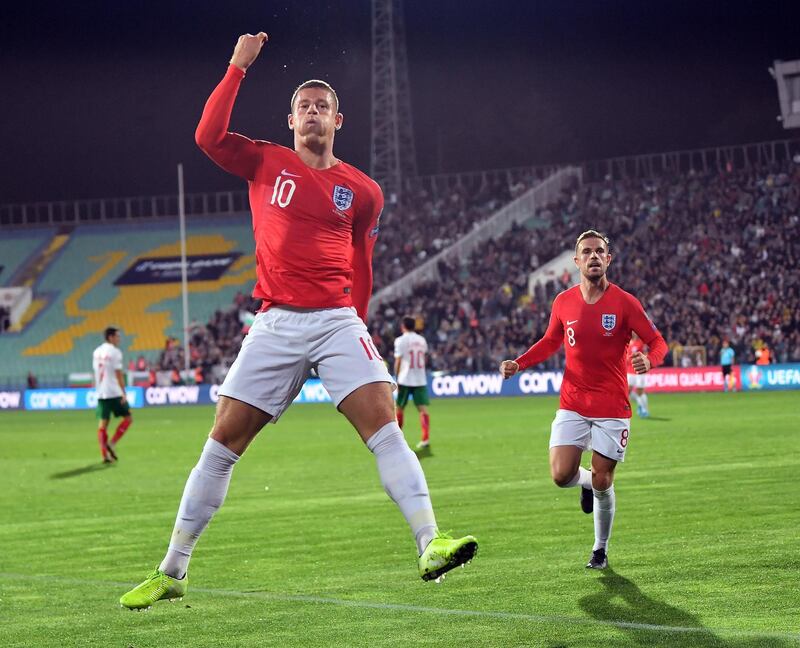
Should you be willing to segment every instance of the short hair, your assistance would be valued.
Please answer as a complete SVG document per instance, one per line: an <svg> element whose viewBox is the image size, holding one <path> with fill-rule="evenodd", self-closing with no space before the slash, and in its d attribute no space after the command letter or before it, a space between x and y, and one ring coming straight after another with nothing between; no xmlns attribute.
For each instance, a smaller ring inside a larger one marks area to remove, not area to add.
<svg viewBox="0 0 800 648"><path fill-rule="evenodd" d="M590 229L585 231L578 236L576 241L575 248L576 256L578 253L578 247L581 241L587 238L598 238L602 239L605 243L608 251L610 251L610 241L608 237L604 234L594 229Z"/></svg>
<svg viewBox="0 0 800 648"><path fill-rule="evenodd" d="M402 323L405 328L409 331L415 331L416 322L414 318L409 316L407 316L402 319Z"/></svg>
<svg viewBox="0 0 800 648"><path fill-rule="evenodd" d="M108 342L109 338L113 336L119 332L119 329L115 327L107 327L104 332L104 339Z"/></svg>
<svg viewBox="0 0 800 648"><path fill-rule="evenodd" d="M304 82L296 88L291 98L290 105L291 110L293 113L295 99L300 91L307 88L322 88L328 91L332 94L334 99L336 112L339 112L339 102L337 93L330 84L322 80L316 79L312 79Z"/></svg>

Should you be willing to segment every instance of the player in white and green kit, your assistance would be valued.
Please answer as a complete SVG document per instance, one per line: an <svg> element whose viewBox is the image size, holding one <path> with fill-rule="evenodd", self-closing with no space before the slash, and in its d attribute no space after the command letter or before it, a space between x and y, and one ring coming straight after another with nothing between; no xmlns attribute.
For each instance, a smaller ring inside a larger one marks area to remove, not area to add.
<svg viewBox="0 0 800 648"><path fill-rule="evenodd" d="M429 398L427 389L426 358L428 347L426 340L422 336L415 332L415 320L410 317L404 317L401 324L401 335L394 341L395 370L398 386L396 409L398 423L402 429L404 418L404 409L411 397L419 413L422 433L421 440L416 447L417 454L430 454L430 417L428 412Z"/></svg>
<svg viewBox="0 0 800 648"><path fill-rule="evenodd" d="M104 463L111 463L116 460L115 446L131 425L132 419L125 392L125 380L123 372L123 356L119 346L121 335L119 329L109 326L104 332L105 342L93 351L93 366L95 390L98 398L96 412L99 420L98 433L98 440ZM111 415L122 418L111 441L108 440L107 429Z"/></svg>

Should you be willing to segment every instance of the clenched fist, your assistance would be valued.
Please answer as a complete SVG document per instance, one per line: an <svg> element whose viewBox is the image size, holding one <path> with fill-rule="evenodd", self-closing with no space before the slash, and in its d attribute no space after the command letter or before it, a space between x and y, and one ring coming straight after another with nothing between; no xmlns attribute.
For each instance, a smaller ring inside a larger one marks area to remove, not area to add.
<svg viewBox="0 0 800 648"><path fill-rule="evenodd" d="M636 374L643 374L648 372L651 367L651 363L648 357L644 354L640 352L635 352L631 357L631 362Z"/></svg>
<svg viewBox="0 0 800 648"><path fill-rule="evenodd" d="M504 360L500 365L499 369L504 379L508 379L514 375L519 371L519 367L518 363L512 360Z"/></svg>
<svg viewBox="0 0 800 648"><path fill-rule="evenodd" d="M256 35L248 34L241 35L238 40L231 58L229 62L244 71L253 63L258 56L263 46L268 39L268 35L264 32L260 32Z"/></svg>

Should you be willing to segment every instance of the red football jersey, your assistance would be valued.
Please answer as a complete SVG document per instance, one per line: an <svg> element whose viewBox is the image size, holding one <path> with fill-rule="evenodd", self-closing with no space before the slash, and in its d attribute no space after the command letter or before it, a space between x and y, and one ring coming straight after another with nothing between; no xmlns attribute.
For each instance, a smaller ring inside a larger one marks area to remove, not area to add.
<svg viewBox="0 0 800 648"><path fill-rule="evenodd" d="M544 361L564 344L566 353L566 363L560 394L560 407L593 418L629 418L631 414L625 366L626 348L633 330L651 348L648 357L653 367L660 364L667 350L666 344L637 299L611 282L602 297L594 304L586 304L578 284L559 294L554 301L549 325L544 337L516 360L522 370Z"/></svg>
<svg viewBox="0 0 800 648"><path fill-rule="evenodd" d="M378 222L383 206L383 196L378 184L354 167L342 162L323 170L308 168L294 150L266 141L255 141L227 130L233 106L244 72L232 65L208 100L196 132L196 140L201 149L223 169L248 180L256 252L257 280L252 296L263 299L262 311L274 305L314 308L353 306L365 322L372 289L372 254L378 231Z"/></svg>

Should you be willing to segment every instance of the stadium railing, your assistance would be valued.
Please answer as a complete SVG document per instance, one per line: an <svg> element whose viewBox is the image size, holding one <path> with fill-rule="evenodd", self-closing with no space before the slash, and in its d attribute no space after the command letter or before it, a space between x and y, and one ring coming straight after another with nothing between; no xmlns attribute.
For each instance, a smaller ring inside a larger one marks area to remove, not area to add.
<svg viewBox="0 0 800 648"><path fill-rule="evenodd" d="M705 172L711 169L725 170L728 165L735 168L780 162L800 154L800 137L763 142L617 157L568 164L582 168L584 182L594 182L608 176L613 178L646 176L671 171L687 172L692 169ZM0 205L0 227L29 227L47 225L133 221L140 219L174 218L178 213L178 195L161 195L120 198L107 198L11 204ZM522 178L543 178L564 165L548 165L422 176L409 179L406 185L439 190L457 186L474 187L493 181L515 181ZM185 194L185 208L187 216L211 216L250 211L247 190Z"/></svg>
<svg viewBox="0 0 800 648"><path fill-rule="evenodd" d="M401 279L376 292L371 299L370 308L374 309L385 301L409 294L415 286L421 283L438 280L439 276L438 263L456 257L463 259L477 249L479 245L489 239L501 236L515 224L519 224L533 216L537 209L555 200L565 186L575 179L580 181L581 169L573 167L567 167L556 172L503 207L452 245L410 272Z"/></svg>

